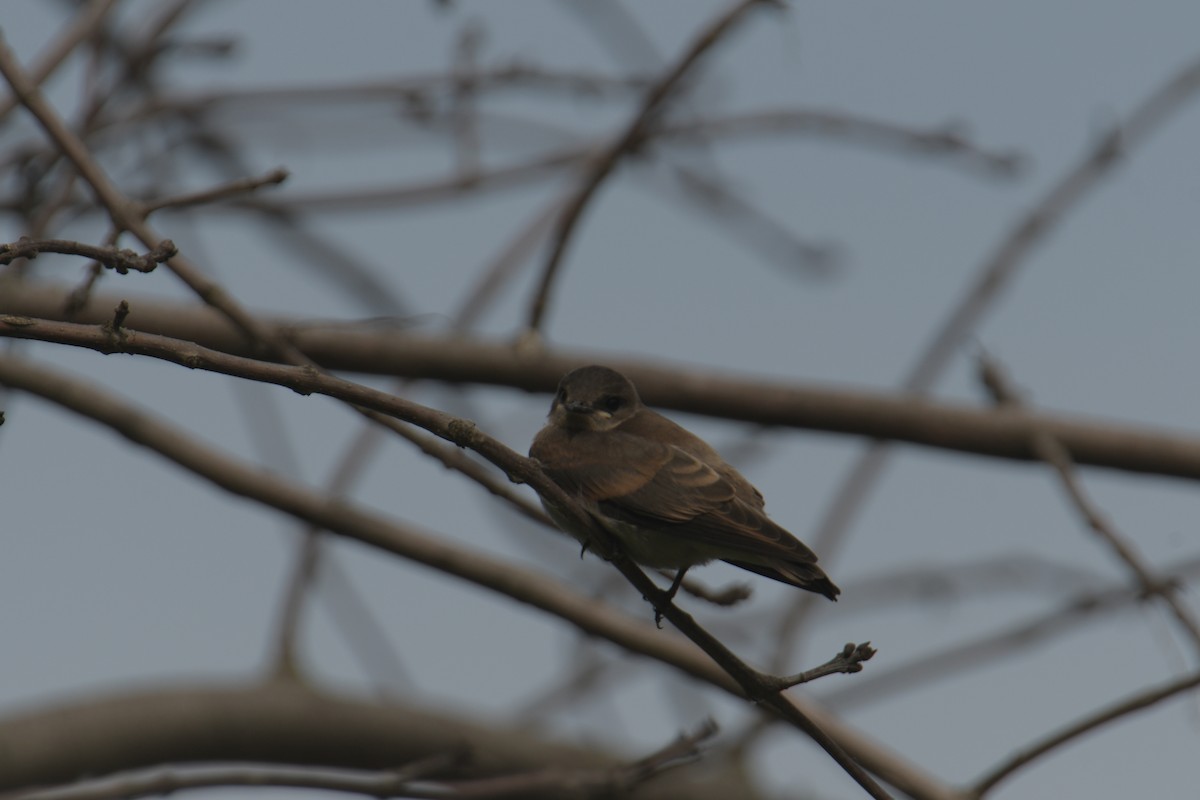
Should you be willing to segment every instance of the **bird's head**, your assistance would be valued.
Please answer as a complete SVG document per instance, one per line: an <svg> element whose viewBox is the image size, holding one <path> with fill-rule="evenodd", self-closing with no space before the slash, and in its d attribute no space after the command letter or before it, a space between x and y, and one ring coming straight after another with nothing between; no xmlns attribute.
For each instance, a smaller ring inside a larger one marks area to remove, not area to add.
<svg viewBox="0 0 1200 800"><path fill-rule="evenodd" d="M630 380L614 370L600 366L589 366L576 369L566 374L561 380L552 404L549 416L551 423L573 430L607 431L613 429L634 414L642 405L636 389Z"/></svg>

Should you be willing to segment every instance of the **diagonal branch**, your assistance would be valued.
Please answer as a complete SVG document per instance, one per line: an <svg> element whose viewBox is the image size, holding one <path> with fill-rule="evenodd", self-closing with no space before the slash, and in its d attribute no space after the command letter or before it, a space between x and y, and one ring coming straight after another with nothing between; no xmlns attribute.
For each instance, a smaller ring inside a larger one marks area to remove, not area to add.
<svg viewBox="0 0 1200 800"><path fill-rule="evenodd" d="M1041 430L1034 433L1033 448L1041 460L1054 469L1070 502L1076 509L1088 527L1131 574L1144 594L1158 597L1174 617L1184 635L1190 639L1195 649L1200 653L1200 624L1184 603L1175 587L1165 584L1138 552L1134 546L1099 509L1087 494L1081 483L1069 448L1047 431ZM986 386L994 401L1000 406L1022 408L1027 404L1011 384L1001 365L982 350L978 359L981 382Z"/></svg>
<svg viewBox="0 0 1200 800"><path fill-rule="evenodd" d="M1155 89L1130 115L1085 153L1082 159L1050 187L1049 191L1020 218L982 263L972 283L938 328L901 384L903 390L916 396L928 393L958 348L994 306L1032 252L1118 163L1131 147L1140 144L1193 98L1200 87L1200 60L1194 60ZM851 468L841 485L836 489L818 525L812 546L828 560L832 558L868 494L872 491L884 469L890 452L888 443L879 441L872 443ZM789 652L800 623L814 605L809 598L800 599L780 624L778 655Z"/></svg>
<svg viewBox="0 0 1200 800"><path fill-rule="evenodd" d="M739 0L701 32L680 59L647 93L638 111L622 133L590 162L578 192L565 205L553 235L549 254L528 314L527 327L529 332L536 334L540 329L551 289L570 240L585 209L603 182L613 171L623 157L634 152L656 123L665 101L676 91L682 80L707 51L734 27L748 10L757 4L775 0Z"/></svg>
<svg viewBox="0 0 1200 800"><path fill-rule="evenodd" d="M34 394L106 425L133 442L150 449L231 493L252 499L335 533L378 547L472 581L566 618L563 591L553 602L526 582L514 586L514 570L488 562L475 553L465 554L402 529L388 521L345 502L294 485L267 472L247 466L204 445L176 427L130 407L129 403L88 384L12 357L0 356L0 384ZM708 681L766 707L813 739L871 796L880 799L890 797L800 705L780 691L779 679L754 671L680 608L619 550L614 540L565 492L544 475L533 460L523 457L478 430L472 422L393 396L390 401L394 414L458 445L475 451L504 471L514 481L525 483L574 516L577 523L593 533L593 550L605 556L654 607L706 654ZM569 617L575 624L594 629L597 617L590 613L583 619L575 612ZM567 604L577 609L581 603L591 612L594 602L574 596Z"/></svg>
<svg viewBox="0 0 1200 800"><path fill-rule="evenodd" d="M32 85L40 85L56 71L72 52L101 26L114 5L116 0L91 0L74 17L70 25L56 42L40 54L35 65L31 68L29 78ZM16 95L11 95L0 101L0 122L2 122L20 102Z"/></svg>
<svg viewBox="0 0 1200 800"><path fill-rule="evenodd" d="M1021 768L1068 742L1115 720L1150 707L1158 703L1200 686L1200 673L1194 673L1137 694L1101 710L1059 731L1049 735L1041 741L1023 749L1011 758L995 768L974 784L969 791L968 797L975 799L981 798L999 783Z"/></svg>

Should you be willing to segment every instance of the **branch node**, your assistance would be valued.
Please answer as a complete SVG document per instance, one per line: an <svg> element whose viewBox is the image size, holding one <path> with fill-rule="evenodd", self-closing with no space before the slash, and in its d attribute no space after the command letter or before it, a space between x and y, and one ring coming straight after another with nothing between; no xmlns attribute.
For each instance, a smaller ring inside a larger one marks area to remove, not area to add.
<svg viewBox="0 0 1200 800"><path fill-rule="evenodd" d="M130 312L130 306L127 300L122 299L114 309L114 315L110 327L112 333L119 336L123 336L123 325Z"/></svg>
<svg viewBox="0 0 1200 800"><path fill-rule="evenodd" d="M455 419L450 421L447 427L448 439L461 448L471 448L477 441L479 434L477 426L473 421L462 419Z"/></svg>

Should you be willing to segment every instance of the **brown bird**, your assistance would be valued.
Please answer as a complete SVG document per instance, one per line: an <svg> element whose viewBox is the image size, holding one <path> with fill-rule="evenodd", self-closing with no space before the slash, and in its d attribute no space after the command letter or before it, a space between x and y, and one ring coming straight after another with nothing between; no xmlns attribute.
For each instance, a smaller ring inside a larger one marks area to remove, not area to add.
<svg viewBox="0 0 1200 800"><path fill-rule="evenodd" d="M643 404L632 382L616 371L599 365L569 371L560 381L547 422L532 443L530 454L554 482L571 495L616 537L629 557L643 566L678 570L669 595L674 596L688 568L717 559L835 600L840 591L817 565L816 555L798 539L765 516L763 496L706 442ZM547 511L563 529L587 545L587 531L575 529L569 517L543 501Z"/></svg>

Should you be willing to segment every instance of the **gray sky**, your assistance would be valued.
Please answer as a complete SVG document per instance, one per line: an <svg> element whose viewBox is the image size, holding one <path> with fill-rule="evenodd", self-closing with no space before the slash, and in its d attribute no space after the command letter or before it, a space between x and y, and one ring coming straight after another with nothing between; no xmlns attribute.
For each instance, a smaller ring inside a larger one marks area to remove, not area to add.
<svg viewBox="0 0 1200 800"><path fill-rule="evenodd" d="M626 168L601 191L569 253L548 318L548 342L760 376L889 390L897 384L981 263L1019 217L1115 121L1200 52L1200 5L1188 2L1026 2L797 3L788 15L757 14L707 62L699 95L706 107L727 111L801 107L839 110L927 129L953 123L984 148L1028 154L1031 165L1019 180L991 180L939 156L917 157L813 137L749 138L682 160L715 167L738 189L804 239L836 244L845 261L832 279L807 279L765 261L686 208L661 171ZM0 710L131 683L246 677L261 668L296 532L273 515L201 485L95 426L18 397L0 439L5 555L0 560ZM1197 427L1200 253L1200 103L1193 103L1141 147L1053 233L976 335L1042 407L1184 430ZM881 651L862 676L829 678L811 691L820 696L949 644L1026 618L1123 572L1081 526L1047 470L903 448L838 554L822 560L845 592L843 603L823 609L795 668L822 661L845 642L871 640ZM950 783L968 782L1020 746L1110 701L1195 668L1194 657L1156 607L1085 624L1040 647L845 713L853 723ZM446 69L462 22L477 18L487 30L481 60L493 64L517 55L546 66L611 71L613 59L563 3L459 3L444 15L424 3L222 3L194 16L184 32L239 37L235 59L176 68L179 85L195 88L321 84ZM399 648L405 669L394 685L434 704L504 717L561 670L578 643L562 623L358 546L339 543L336 555ZM371 266L431 331L445 327L484 261L566 184L542 182L469 202L394 213L331 214L311 223ZM38 345L26 353L119 390L233 452L261 461L255 441L278 418L295 444L300 480L323 482L358 422L331 403L156 364ZM286 118L240 106L229 113L258 173L283 164L293 175L280 194L435 178L453 164L439 138L391 124L387 109ZM995 798L1181 796L1196 783L1196 702L1175 701L1080 741L1001 786ZM598 560L577 561L575 545L525 527L481 492L390 441L354 494L362 502L489 552L558 571L582 588L612 579ZM218 213L160 226L249 306L288 315L343 318L377 316L247 226ZM736 731L742 708L662 670L645 670L578 718L555 723L583 738L607 734L637 750L652 749L709 713ZM809 534L861 443L852 438L769 430L742 469L764 494L773 517L802 538ZM1185 483L1089 471L1085 483L1099 504L1157 566L1195 555L1200 499ZM907 567L967 564L990 556L1037 557L1081 572L1077 585L1037 585L864 608L853 596L875 574ZM487 163L496 165L615 126L629 107L529 98L489 100ZM414 399L470 416L522 452L541 423L549 398L498 390L471 391L471 404L427 386ZM766 750L763 772L775 789L852 798L858 790L808 741L781 731ZM319 603L305 631L306 665L331 683L363 689L366 679ZM672 58L721 3L638 3L636 15L661 55ZM0 19L8 42L27 63L59 25L58 3L8 2ZM737 647L755 631L756 611L783 602L791 589L754 579L755 601L732 612L701 611ZM534 273L531 263L481 325L487 335L515 333ZM939 397L977 402L970 347L938 385ZM106 291L188 296L163 272L104 281ZM754 431L675 415L719 447L737 449ZM77 62L55 83L51 98L69 104L80 79ZM75 282L82 264L48 260L42 278ZM717 566L701 574L714 585L740 576ZM2 241L23 233L2 220ZM24 120L0 137L28 135Z"/></svg>

